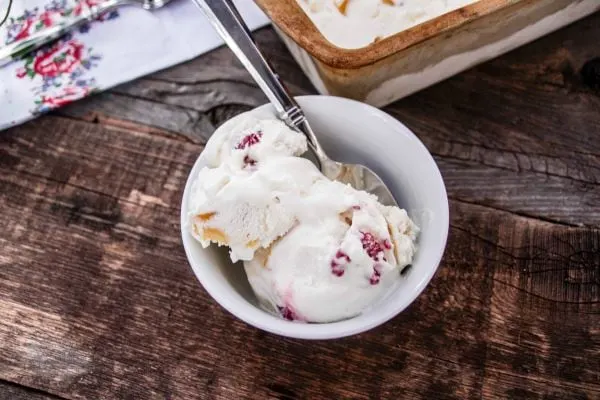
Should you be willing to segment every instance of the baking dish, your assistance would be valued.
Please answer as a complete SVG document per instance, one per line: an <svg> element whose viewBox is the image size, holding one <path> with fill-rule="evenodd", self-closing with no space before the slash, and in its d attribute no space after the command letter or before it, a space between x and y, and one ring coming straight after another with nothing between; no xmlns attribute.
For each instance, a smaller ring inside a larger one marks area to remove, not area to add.
<svg viewBox="0 0 600 400"><path fill-rule="evenodd" d="M406 96L473 66L511 50L592 13L600 9L600 0L481 0L357 49L343 49L332 44L324 37L295 0L255 0L273 22L276 30L294 57L320 93L346 97L362 101L380 107Z"/></svg>

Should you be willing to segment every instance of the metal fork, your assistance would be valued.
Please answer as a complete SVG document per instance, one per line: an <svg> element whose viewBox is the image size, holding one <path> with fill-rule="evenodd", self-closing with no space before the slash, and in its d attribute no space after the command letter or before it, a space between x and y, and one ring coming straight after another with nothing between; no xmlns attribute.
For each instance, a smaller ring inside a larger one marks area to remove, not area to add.
<svg viewBox="0 0 600 400"><path fill-rule="evenodd" d="M18 40L0 48L0 67L8 64L57 39L77 27L92 21L100 16L100 15L113 10L121 6L130 5L137 6L147 10L154 10L163 7L173 0L106 0L100 4L93 6L87 6L85 10L78 16L71 18L45 29L40 30L25 38Z"/></svg>

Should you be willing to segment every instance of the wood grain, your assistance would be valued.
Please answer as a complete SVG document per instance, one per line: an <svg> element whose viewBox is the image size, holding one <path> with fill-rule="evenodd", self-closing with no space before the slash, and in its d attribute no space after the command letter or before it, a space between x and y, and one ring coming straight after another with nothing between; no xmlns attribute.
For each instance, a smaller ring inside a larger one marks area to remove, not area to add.
<svg viewBox="0 0 600 400"><path fill-rule="evenodd" d="M45 392L29 388L12 383L0 380L0 399L7 400L61 400L62 398L50 394Z"/></svg>
<svg viewBox="0 0 600 400"><path fill-rule="evenodd" d="M116 88L0 134L0 207L5 225L0 238L0 399L213 399L397 399L600 399L600 146L600 94L591 79L581 79L581 66L599 56L600 18L600 13L520 49L385 108L409 126L433 153L441 169L451 198L451 228L447 250L440 269L425 292L404 313L371 332L337 341L309 342L281 338L250 328L219 307L199 285L188 265L179 239L179 204L186 175L213 130L228 118L267 101L229 51L221 48L197 59ZM294 94L315 93L272 30L264 28L255 36Z"/></svg>
<svg viewBox="0 0 600 400"><path fill-rule="evenodd" d="M235 319L212 301L193 277L181 248L178 231L178 204L186 175L201 146L141 132L122 132L48 116L45 120L46 134L40 135L35 121L2 134L1 206L9 225L0 235L3 251L0 260L0 308L6 317L0 326L0 378L70 398L219 398L366 398L480 398L484 394L526 399L528 394L565 398L596 397L600 395L597 373L600 369L600 287L599 276L600 232L594 229L565 227L458 201L452 201L452 230L443 265L429 288L408 310L389 323L366 334L333 342L302 342L263 333Z"/></svg>

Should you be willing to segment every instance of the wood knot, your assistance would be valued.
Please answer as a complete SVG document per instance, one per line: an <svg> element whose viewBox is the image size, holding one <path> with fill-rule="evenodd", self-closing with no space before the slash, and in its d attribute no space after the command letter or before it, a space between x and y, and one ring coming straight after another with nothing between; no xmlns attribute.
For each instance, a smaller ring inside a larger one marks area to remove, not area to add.
<svg viewBox="0 0 600 400"><path fill-rule="evenodd" d="M600 57L597 57L586 62L583 66L581 70L581 76L584 84L589 87L596 90L600 90Z"/></svg>

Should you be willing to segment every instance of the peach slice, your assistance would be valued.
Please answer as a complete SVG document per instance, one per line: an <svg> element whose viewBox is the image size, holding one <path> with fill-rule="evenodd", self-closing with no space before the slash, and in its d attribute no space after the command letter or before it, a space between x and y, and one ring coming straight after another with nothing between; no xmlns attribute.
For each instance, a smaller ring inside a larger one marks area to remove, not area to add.
<svg viewBox="0 0 600 400"><path fill-rule="evenodd" d="M217 213L215 212L209 212L207 213L203 213L196 216L197 219L203 222L206 222L213 218Z"/></svg>
<svg viewBox="0 0 600 400"><path fill-rule="evenodd" d="M342 222L350 226L352 225L353 219L353 215L351 210L347 210L339 214L339 217Z"/></svg>
<svg viewBox="0 0 600 400"><path fill-rule="evenodd" d="M246 247L252 249L256 248L258 247L260 243L259 240L255 239L254 240L250 240L250 241L246 243Z"/></svg>
<svg viewBox="0 0 600 400"><path fill-rule="evenodd" d="M339 11L342 15L346 15L346 12L348 4L350 0L335 0L335 4Z"/></svg>
<svg viewBox="0 0 600 400"><path fill-rule="evenodd" d="M202 232L202 236L204 240L212 241L216 242L221 245L228 245L228 238L224 232L216 228L208 227L204 227Z"/></svg>

